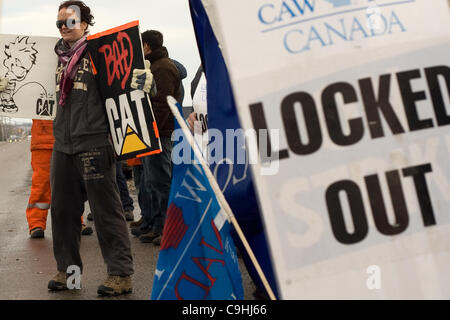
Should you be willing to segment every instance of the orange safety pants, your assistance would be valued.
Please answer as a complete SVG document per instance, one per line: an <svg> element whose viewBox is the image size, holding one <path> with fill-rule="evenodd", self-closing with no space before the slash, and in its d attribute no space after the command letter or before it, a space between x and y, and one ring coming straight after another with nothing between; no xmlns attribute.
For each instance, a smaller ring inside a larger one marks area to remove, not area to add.
<svg viewBox="0 0 450 320"><path fill-rule="evenodd" d="M31 151L31 165L33 170L31 192L28 205L26 212L29 228L30 231L35 228L39 227L45 230L48 211L50 208L51 199L50 180L50 166L52 151L51 149L42 149L38 150Z"/></svg>
<svg viewBox="0 0 450 320"><path fill-rule="evenodd" d="M26 214L30 231L39 227L45 231L48 212L50 208L51 199L50 176L50 166L52 153L52 149L43 149L41 150L33 150L31 153L31 165L33 170L31 192L27 209L26 210ZM81 219L81 223L84 223L82 215Z"/></svg>

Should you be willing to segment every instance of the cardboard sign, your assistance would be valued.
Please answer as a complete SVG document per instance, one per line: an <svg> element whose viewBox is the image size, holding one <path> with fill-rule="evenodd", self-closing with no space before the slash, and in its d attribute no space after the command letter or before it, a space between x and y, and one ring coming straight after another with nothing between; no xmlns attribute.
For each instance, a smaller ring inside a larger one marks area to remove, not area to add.
<svg viewBox="0 0 450 320"><path fill-rule="evenodd" d="M88 46L101 95L104 100L114 146L117 158L120 160L160 153L161 148L158 131L148 94L141 90L133 90L130 86L132 75L134 69L144 69L144 60L138 21L131 23L97 34L88 37Z"/></svg>
<svg viewBox="0 0 450 320"><path fill-rule="evenodd" d="M449 298L450 277L446 271L450 266L450 217L447 212L450 204L450 45L450 16L446 0L374 1L357 0L229 1L202 0L228 67L243 129L278 130L262 142L271 152L252 167L274 263L281 296L285 299L396 299ZM275 170L269 175L261 174L265 165L264 158Z"/></svg>
<svg viewBox="0 0 450 320"><path fill-rule="evenodd" d="M5 91L0 93L0 115L17 118L40 119L54 119L56 114L55 73L58 61L54 51L54 47L58 39L51 37L39 37L19 35L0 35L0 77L8 79L8 85Z"/></svg>

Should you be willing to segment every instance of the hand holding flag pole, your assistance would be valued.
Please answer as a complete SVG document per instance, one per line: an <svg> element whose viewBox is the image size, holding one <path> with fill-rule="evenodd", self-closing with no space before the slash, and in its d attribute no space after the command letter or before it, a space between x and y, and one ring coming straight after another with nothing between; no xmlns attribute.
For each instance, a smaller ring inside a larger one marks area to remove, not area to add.
<svg viewBox="0 0 450 320"><path fill-rule="evenodd" d="M228 203L220 189L215 179L198 146L195 142L193 137L186 123L180 113L177 107L177 101L172 97L168 95L167 100L168 104L171 110L179 124L191 147L205 172L211 186L220 205L226 213L230 221L233 225L245 248L260 277L265 288L268 293L271 300L276 300L275 296L253 252L245 237Z"/></svg>

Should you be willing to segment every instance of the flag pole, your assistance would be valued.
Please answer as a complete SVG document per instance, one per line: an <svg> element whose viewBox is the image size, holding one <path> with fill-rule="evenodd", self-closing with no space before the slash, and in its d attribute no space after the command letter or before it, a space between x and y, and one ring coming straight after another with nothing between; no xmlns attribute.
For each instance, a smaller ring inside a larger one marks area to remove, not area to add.
<svg viewBox="0 0 450 320"><path fill-rule="evenodd" d="M172 97L168 95L167 100L168 104L172 112L177 120L196 156L204 170L221 207L223 208L234 227L252 261L271 300L277 300L256 258L229 205L217 183L210 169L196 143L195 142L191 132L188 128L176 105L177 101Z"/></svg>

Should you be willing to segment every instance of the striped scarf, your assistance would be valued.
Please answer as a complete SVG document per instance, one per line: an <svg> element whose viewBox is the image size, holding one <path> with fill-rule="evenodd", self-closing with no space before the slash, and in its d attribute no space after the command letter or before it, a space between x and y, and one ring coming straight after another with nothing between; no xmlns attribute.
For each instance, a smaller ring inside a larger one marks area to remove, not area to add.
<svg viewBox="0 0 450 320"><path fill-rule="evenodd" d="M81 60L84 54L87 44L86 39L89 33L87 33L81 38L70 48L69 48L62 38L59 40L55 47L55 51L59 58L59 62L63 64L63 68L60 85L60 98L59 102L60 106L64 106L66 102L67 97L71 91L73 87L73 83Z"/></svg>

